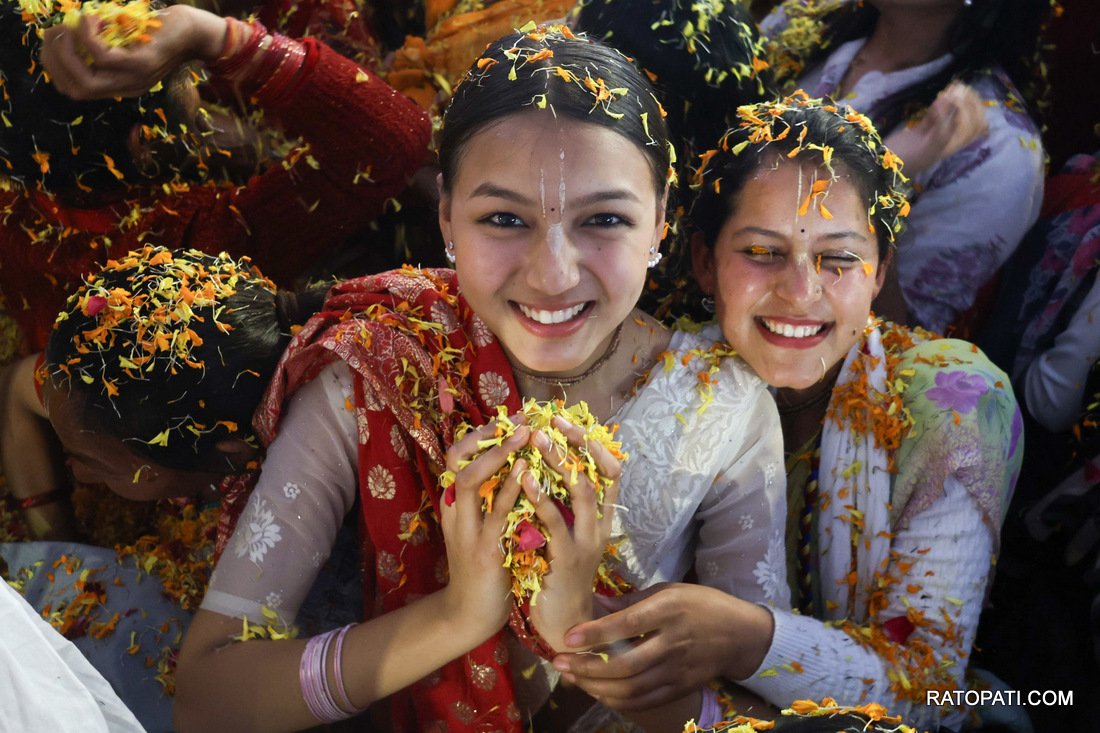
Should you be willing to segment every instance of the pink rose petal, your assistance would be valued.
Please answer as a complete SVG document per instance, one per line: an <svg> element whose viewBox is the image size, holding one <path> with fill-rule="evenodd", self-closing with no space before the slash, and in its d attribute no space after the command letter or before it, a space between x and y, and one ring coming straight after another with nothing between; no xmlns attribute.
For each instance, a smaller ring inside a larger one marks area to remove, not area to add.
<svg viewBox="0 0 1100 733"><path fill-rule="evenodd" d="M908 638L915 628L914 624L905 615L891 618L883 623L883 629L886 635L891 641L901 644L905 643Z"/></svg>
<svg viewBox="0 0 1100 733"><path fill-rule="evenodd" d="M526 551L540 548L546 544L546 538L537 528L528 521L526 519L518 525L516 532L516 546L519 551Z"/></svg>
<svg viewBox="0 0 1100 733"><path fill-rule="evenodd" d="M101 296L89 296L86 300L84 310L86 315L91 316L95 316L107 306L107 299Z"/></svg>

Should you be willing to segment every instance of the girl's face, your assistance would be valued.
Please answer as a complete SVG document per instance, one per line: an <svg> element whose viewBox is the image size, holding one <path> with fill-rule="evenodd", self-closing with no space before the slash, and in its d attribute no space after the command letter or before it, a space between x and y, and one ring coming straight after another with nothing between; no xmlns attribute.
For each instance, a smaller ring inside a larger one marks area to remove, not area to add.
<svg viewBox="0 0 1100 733"><path fill-rule="evenodd" d="M629 315L641 293L651 252L659 243L664 225L664 202L656 194L648 159L634 143L608 128L538 112L512 114L471 136L460 158L450 190L441 193L440 222L445 241L453 242L459 281L470 306L500 340L512 361L531 371L559 376L580 373L603 353L615 328Z"/></svg>
<svg viewBox="0 0 1100 733"><path fill-rule="evenodd" d="M706 247L698 235L692 244L695 273L703 290L714 296L717 315L727 341L770 386L804 389L821 380L824 372L839 363L861 336L886 268L880 268L875 235L869 231L866 206L845 174L830 182L826 170L782 161L772 168L761 168L744 186L712 249Z"/></svg>
<svg viewBox="0 0 1100 733"><path fill-rule="evenodd" d="M87 484L104 484L115 493L133 501L145 501L194 495L221 480L224 476L196 471L186 471L165 467L137 453L118 437L88 428L84 414L84 398L52 385L47 379L43 391L51 424L66 454L66 461L76 481Z"/></svg>

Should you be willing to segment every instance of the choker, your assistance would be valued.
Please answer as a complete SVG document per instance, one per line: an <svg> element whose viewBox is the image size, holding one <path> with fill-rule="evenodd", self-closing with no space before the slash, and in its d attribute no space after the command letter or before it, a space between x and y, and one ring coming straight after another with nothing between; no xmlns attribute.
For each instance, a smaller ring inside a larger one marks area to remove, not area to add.
<svg viewBox="0 0 1100 733"><path fill-rule="evenodd" d="M514 364L512 368L515 373L542 384L565 387L573 386L583 381L591 376L597 371L612 357L619 347L623 323L620 323L613 333L612 339L606 350L596 361L580 374L561 377L554 377L529 371L521 366Z"/></svg>
<svg viewBox="0 0 1100 733"><path fill-rule="evenodd" d="M832 386L800 402L792 404L781 404L776 400L777 409L780 415L788 415L801 412L811 407L817 406L823 403L827 403L831 396L833 391Z"/></svg>

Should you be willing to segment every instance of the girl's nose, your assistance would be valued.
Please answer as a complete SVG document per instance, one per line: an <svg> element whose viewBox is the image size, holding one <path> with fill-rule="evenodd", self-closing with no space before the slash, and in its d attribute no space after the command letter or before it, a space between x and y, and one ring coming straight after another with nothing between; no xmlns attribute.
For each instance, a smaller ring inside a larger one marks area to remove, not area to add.
<svg viewBox="0 0 1100 733"><path fill-rule="evenodd" d="M791 259L779 274L779 280L776 286L776 292L784 299L794 304L806 304L814 301L821 296L823 289L822 277L819 261L811 257L805 256L799 256Z"/></svg>
<svg viewBox="0 0 1100 733"><path fill-rule="evenodd" d="M555 224L548 227L544 236L534 244L528 262L527 280L530 286L548 295L556 295L566 292L576 286L579 281L578 252L560 224Z"/></svg>

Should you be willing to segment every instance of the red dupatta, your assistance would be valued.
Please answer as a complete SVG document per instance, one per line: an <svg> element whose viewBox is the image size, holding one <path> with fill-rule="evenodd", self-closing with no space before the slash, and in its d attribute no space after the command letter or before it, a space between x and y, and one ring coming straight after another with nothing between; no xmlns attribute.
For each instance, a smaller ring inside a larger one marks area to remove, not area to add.
<svg viewBox="0 0 1100 733"><path fill-rule="evenodd" d="M509 362L495 337L458 294L454 271L440 269L422 270L407 268L343 282L329 292L323 311L311 318L293 340L282 358L255 419L255 429L266 445L275 437L284 400L336 359L348 364L355 379L355 415L358 428L364 596L368 616L389 612L443 587L448 582L443 536L437 521L440 496L437 480L456 426L464 420L477 425L496 415L497 404L518 411L520 402ZM389 699L388 717L393 730L414 733L425 731L522 731L521 715L515 703L503 632Z"/></svg>

